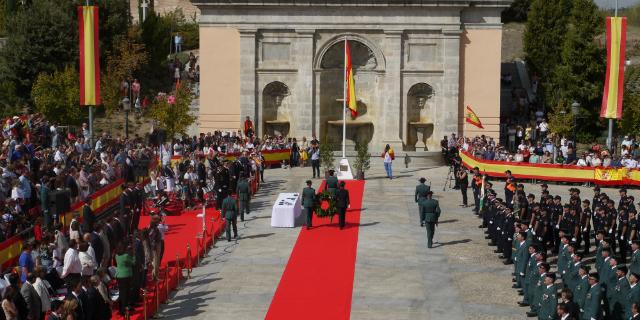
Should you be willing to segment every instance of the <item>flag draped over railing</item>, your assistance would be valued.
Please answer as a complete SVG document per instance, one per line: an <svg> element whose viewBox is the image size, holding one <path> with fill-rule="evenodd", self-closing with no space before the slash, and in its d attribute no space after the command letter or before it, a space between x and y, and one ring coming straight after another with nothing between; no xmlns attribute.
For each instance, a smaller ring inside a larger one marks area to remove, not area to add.
<svg viewBox="0 0 640 320"><path fill-rule="evenodd" d="M622 109L624 85L624 75L627 21L625 17L607 17L606 22L607 67L604 87L604 91L600 114L600 118L620 119L622 115Z"/></svg>
<svg viewBox="0 0 640 320"><path fill-rule="evenodd" d="M94 6L80 6L77 8L78 14L80 60L79 58L80 70L80 105L93 106L101 104L100 93L100 67L99 54L98 7Z"/></svg>

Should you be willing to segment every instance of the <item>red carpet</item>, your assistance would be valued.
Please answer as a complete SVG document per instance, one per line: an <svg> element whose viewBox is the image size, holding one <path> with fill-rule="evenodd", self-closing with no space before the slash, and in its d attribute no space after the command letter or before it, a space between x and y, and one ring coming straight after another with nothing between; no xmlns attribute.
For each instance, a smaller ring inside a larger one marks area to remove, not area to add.
<svg viewBox="0 0 640 320"><path fill-rule="evenodd" d="M364 189L364 181L346 181L346 186L350 196L351 208L347 210L345 230L338 229L338 215L334 216L332 224L328 218L320 219L314 216L312 230L302 227L294 248L267 313L266 319L329 319L333 320L350 319L351 305L361 208Z"/></svg>
<svg viewBox="0 0 640 320"><path fill-rule="evenodd" d="M169 227L168 231L165 235L165 250L160 270L159 297L161 303L167 300L167 282L165 282L167 272L166 267L169 263L169 274L168 285L170 290L176 289L179 279L179 272L176 266L176 253L179 257L180 265L182 269L186 269L187 259L187 244L190 244L191 248L192 258L191 265L195 267L197 261L196 256L196 250L203 251L204 249L202 239L197 239L198 233L202 231L202 219L196 216L202 212L202 208L198 210L187 211L178 216L166 216L165 220ZM211 235L217 235L224 230L224 221L220 219L220 213L213 208L207 208L206 217L207 234L206 242L210 244L216 238ZM151 270L149 270L146 302L147 308L147 318L151 318L156 309L156 301L155 295L156 291L155 284L151 280ZM132 319L144 319L144 310L142 306L137 308L131 316ZM140 228L147 227L150 221L150 216L142 216L140 222ZM117 312L117 307L114 306L113 319L122 319ZM211 223L211 217L215 217L215 223Z"/></svg>

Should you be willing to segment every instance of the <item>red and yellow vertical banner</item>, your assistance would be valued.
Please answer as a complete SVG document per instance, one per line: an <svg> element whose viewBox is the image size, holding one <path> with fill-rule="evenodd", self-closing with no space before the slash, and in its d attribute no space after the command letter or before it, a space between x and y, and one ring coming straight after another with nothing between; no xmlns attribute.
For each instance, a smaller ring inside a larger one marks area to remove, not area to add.
<svg viewBox="0 0 640 320"><path fill-rule="evenodd" d="M99 24L98 7L94 6L80 6L77 8L78 14L79 36L80 62L80 105L91 106L100 105L100 72L99 49Z"/></svg>
<svg viewBox="0 0 640 320"><path fill-rule="evenodd" d="M607 67L602 104L600 114L600 118L620 119L622 115L622 109L624 85L624 75L627 21L626 17L607 17L606 24Z"/></svg>
<svg viewBox="0 0 640 320"><path fill-rule="evenodd" d="M349 47L348 40L345 39L345 61L346 83L347 87L346 92L346 102L347 108L349 108L351 112L351 116L355 118L357 115L357 100L355 92L355 83L353 75L353 70L351 60L350 48Z"/></svg>

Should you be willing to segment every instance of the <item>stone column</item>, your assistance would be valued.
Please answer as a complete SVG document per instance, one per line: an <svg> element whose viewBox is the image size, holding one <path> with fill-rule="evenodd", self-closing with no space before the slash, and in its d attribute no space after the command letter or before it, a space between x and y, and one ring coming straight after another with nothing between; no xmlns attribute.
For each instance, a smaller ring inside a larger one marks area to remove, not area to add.
<svg viewBox="0 0 640 320"><path fill-rule="evenodd" d="M259 92L256 87L256 63L257 59L256 54L256 29L240 29L240 52L241 56L240 61L240 109L241 123L244 123L244 119L248 116L252 118L259 138L263 135L263 129L261 116L261 110L257 110L257 92Z"/></svg>
<svg viewBox="0 0 640 320"><path fill-rule="evenodd" d="M382 144L389 144L397 151L401 151L402 147L400 119L401 109L403 99L401 87L402 49L402 40L403 30L385 30L385 41L384 52L386 61L385 82L385 88L382 99L383 103L382 118L378 120L376 131L382 131Z"/></svg>
<svg viewBox="0 0 640 320"><path fill-rule="evenodd" d="M438 112L439 114L437 118L441 120L440 126L434 128L440 132L434 131L432 144L430 147L437 148L440 137L454 133L458 134L459 108L460 60L460 40L461 30L443 30L443 44L444 48L443 57L444 67L442 101L442 106Z"/></svg>
<svg viewBox="0 0 640 320"><path fill-rule="evenodd" d="M292 128L299 140L305 135L310 140L313 128L314 84L313 59L314 59L314 40L315 30L311 29L296 29L297 39L293 54L298 67L296 91L297 100L296 101L296 128Z"/></svg>

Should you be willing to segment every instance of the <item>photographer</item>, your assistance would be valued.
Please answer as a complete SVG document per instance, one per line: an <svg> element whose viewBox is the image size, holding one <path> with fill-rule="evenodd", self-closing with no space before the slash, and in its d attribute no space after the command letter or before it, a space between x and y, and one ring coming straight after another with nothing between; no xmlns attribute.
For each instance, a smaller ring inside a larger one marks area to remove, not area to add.
<svg viewBox="0 0 640 320"><path fill-rule="evenodd" d="M458 173L461 167L462 160L461 159L459 155L458 150L456 147L452 147L449 151L450 160L450 164L453 168L453 172L455 173L455 185L454 189L460 189L460 185L457 173Z"/></svg>

